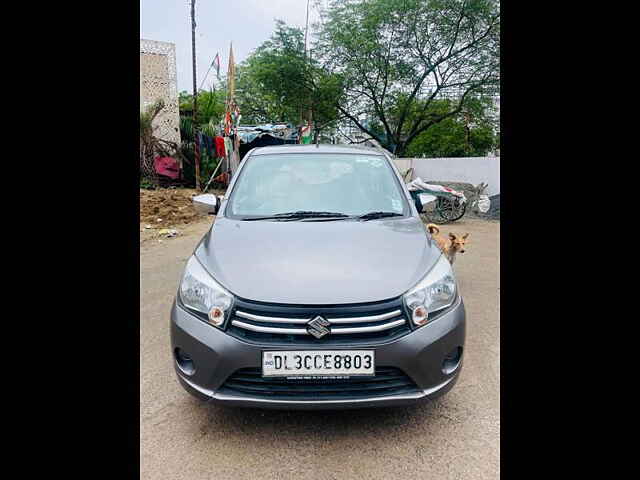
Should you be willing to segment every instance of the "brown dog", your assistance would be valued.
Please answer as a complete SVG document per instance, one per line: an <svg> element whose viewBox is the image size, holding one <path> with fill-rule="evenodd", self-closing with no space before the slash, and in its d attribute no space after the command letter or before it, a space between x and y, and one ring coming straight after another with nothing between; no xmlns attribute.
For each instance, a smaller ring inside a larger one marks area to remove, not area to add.
<svg viewBox="0 0 640 480"><path fill-rule="evenodd" d="M444 238L439 235L440 229L438 225L430 223L427 228L432 237L452 265L454 263L456 254L465 252L464 247L465 249L466 240L469 234L467 233L460 237L452 232L449 233L449 238Z"/></svg>

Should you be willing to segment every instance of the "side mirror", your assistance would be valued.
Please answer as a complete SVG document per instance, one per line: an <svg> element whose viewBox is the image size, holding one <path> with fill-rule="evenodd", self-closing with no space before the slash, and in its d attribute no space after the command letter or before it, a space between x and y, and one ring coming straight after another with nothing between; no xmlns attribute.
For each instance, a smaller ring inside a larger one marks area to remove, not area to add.
<svg viewBox="0 0 640 480"><path fill-rule="evenodd" d="M220 197L212 194L203 194L192 197L194 207L199 213L204 214L216 215L219 210L221 202Z"/></svg>
<svg viewBox="0 0 640 480"><path fill-rule="evenodd" d="M419 213L422 213L426 211L432 211L435 207L435 203L437 200L436 196L429 194L423 193L418 195L418 201L416 201L416 206Z"/></svg>

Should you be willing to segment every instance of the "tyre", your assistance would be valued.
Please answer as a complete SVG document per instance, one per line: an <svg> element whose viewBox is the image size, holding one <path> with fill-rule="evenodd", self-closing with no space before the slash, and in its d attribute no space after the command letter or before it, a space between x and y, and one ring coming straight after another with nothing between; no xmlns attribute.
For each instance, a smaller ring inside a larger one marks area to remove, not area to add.
<svg viewBox="0 0 640 480"><path fill-rule="evenodd" d="M466 202L464 203L456 198L454 199L442 197L439 197L436 206L436 212L441 219L442 223L453 222L463 217L466 211Z"/></svg>

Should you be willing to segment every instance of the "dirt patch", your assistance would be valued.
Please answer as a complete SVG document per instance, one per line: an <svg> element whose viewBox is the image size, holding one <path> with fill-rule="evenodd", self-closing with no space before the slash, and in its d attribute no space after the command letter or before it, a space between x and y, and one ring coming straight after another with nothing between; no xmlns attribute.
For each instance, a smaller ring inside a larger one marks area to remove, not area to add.
<svg viewBox="0 0 640 480"><path fill-rule="evenodd" d="M169 189L147 190L140 189L140 223L147 224L155 228L166 228L171 226L188 224L193 222L200 216L193 207L192 201L192 197L197 194L195 190L191 189Z"/></svg>
<svg viewBox="0 0 640 480"><path fill-rule="evenodd" d="M199 193L194 189L176 188L169 188L165 189L149 190L140 189L140 237L141 242L153 239L171 238L182 235L184 230L191 224L198 224L205 221L210 222L212 217L198 213L193 206L192 197ZM218 195L223 195L225 190L210 190L206 192Z"/></svg>
<svg viewBox="0 0 640 480"><path fill-rule="evenodd" d="M198 214L193 206L192 197L199 193L194 189L184 189L171 188L167 189L147 190L140 189L140 224L149 225L153 228L158 229L184 225L196 222L202 219L202 215ZM214 191L207 192L218 195L224 194L224 191Z"/></svg>

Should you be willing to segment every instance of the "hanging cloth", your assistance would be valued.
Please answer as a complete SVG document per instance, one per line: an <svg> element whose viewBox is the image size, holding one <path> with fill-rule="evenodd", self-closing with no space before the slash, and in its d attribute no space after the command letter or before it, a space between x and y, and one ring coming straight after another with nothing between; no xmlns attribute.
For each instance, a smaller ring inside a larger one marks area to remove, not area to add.
<svg viewBox="0 0 640 480"><path fill-rule="evenodd" d="M300 143L303 144L310 144L312 140L311 133L311 125L304 125L301 130L301 134Z"/></svg>
<svg viewBox="0 0 640 480"><path fill-rule="evenodd" d="M225 114L224 125L224 130L225 136L231 135L230 134L232 125L231 114L229 110L227 110Z"/></svg>
<svg viewBox="0 0 640 480"><path fill-rule="evenodd" d="M204 137L206 145L207 153L210 157L214 157L215 155L214 141L211 137L207 136Z"/></svg>
<svg viewBox="0 0 640 480"><path fill-rule="evenodd" d="M201 152L206 152L207 148L206 141L206 136L202 133L200 133L200 148Z"/></svg>
<svg viewBox="0 0 640 480"><path fill-rule="evenodd" d="M218 136L216 137L215 138L215 148L217 157L224 157L226 156L225 149L225 142L223 137Z"/></svg>
<svg viewBox="0 0 640 480"><path fill-rule="evenodd" d="M156 173L173 179L177 179L179 175L179 165L178 161L174 158L170 157L156 157L154 160L154 164Z"/></svg>
<svg viewBox="0 0 640 480"><path fill-rule="evenodd" d="M224 137L225 155L226 156L230 155L230 154L233 150L233 145L230 137Z"/></svg>

